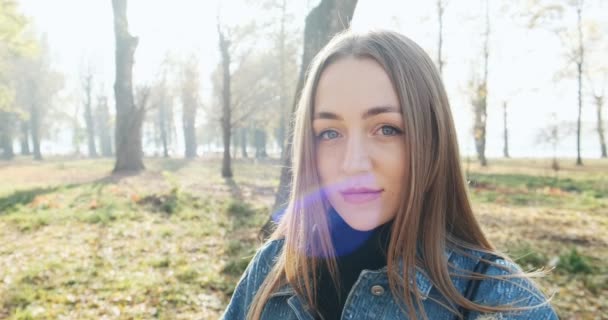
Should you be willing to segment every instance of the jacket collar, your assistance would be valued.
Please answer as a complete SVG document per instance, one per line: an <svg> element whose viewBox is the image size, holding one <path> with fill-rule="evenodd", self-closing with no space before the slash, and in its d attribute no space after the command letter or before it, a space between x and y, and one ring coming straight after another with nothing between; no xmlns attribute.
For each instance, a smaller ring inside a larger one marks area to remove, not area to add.
<svg viewBox="0 0 608 320"><path fill-rule="evenodd" d="M410 285L416 280L416 285L421 296L423 300L427 298L433 286L432 282L429 278L425 271L418 267L416 267L415 275L410 278ZM287 283L283 285L276 291L271 294L270 297L287 296L296 296L296 292L291 285ZM388 267L386 266L382 268L377 270L363 270L365 271L378 274L387 274ZM453 249L447 248L445 252L446 260L450 261L449 260L453 254ZM402 261L399 261L399 266L398 271L401 277L403 277L403 266ZM297 302L293 299L289 299L295 303L296 302L300 303L299 298Z"/></svg>

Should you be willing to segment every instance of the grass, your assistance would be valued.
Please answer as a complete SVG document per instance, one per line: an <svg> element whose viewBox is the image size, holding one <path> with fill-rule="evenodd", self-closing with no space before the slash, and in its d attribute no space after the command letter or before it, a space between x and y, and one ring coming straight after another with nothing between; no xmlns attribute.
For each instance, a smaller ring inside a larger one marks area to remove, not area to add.
<svg viewBox="0 0 608 320"><path fill-rule="evenodd" d="M235 179L224 179L219 175L221 163L217 160L146 159L147 171L132 176L108 176L113 164L109 159L85 160L50 159L40 163L19 159L14 162L0 162L0 282L0 318L13 319L193 319L218 319L238 280L258 246L257 232L266 219L273 201L280 168L277 161L256 162L239 160L234 164ZM548 168L548 160L492 161L489 168L470 166L470 189L476 212L489 238L500 250L508 252L525 269L554 268L547 277L538 280L548 292L557 292L553 302L561 318L594 318L608 307L608 253L605 249L608 243L608 162L589 161L583 169L564 163L557 177Z"/></svg>

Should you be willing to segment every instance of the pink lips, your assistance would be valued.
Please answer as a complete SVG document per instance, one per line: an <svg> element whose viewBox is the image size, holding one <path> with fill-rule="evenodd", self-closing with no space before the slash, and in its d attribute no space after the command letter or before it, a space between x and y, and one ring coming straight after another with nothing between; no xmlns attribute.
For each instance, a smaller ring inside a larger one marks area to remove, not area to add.
<svg viewBox="0 0 608 320"><path fill-rule="evenodd" d="M383 190L379 189L363 188L350 188L348 189L340 190L340 193L345 201L351 203L355 204L359 204L369 202L379 198Z"/></svg>

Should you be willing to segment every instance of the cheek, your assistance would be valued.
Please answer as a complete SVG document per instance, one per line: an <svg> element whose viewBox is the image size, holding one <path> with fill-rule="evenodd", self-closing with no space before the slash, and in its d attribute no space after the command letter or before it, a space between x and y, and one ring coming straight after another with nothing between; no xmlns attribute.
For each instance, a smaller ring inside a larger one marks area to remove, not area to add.
<svg viewBox="0 0 608 320"><path fill-rule="evenodd" d="M335 146L319 145L316 150L316 159L317 169L319 173L321 181L324 185L330 183L335 180L338 173L339 172L338 167L340 163L340 154L339 147Z"/></svg>
<svg viewBox="0 0 608 320"><path fill-rule="evenodd" d="M409 161L405 146L401 143L395 143L395 144L383 146L373 151L376 153L376 168L382 175L386 183L390 184L394 187L398 187L396 192L399 192L407 177Z"/></svg>

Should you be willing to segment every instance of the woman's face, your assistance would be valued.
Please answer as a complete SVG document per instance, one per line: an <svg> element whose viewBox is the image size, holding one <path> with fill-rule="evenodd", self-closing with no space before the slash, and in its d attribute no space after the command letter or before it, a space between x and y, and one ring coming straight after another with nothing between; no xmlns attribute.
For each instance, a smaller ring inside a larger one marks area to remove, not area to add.
<svg viewBox="0 0 608 320"><path fill-rule="evenodd" d="M322 73L315 96L314 105L313 127L316 138L316 160L324 193L333 207L352 228L359 230L370 230L391 220L395 215L398 209L407 171L406 147L404 141L404 123L397 95L387 73L375 60L367 58L349 58L340 59L327 67Z"/></svg>

